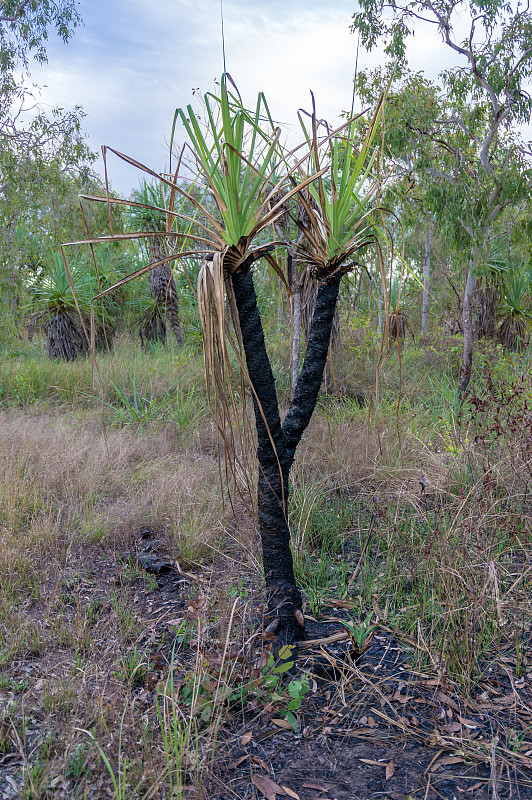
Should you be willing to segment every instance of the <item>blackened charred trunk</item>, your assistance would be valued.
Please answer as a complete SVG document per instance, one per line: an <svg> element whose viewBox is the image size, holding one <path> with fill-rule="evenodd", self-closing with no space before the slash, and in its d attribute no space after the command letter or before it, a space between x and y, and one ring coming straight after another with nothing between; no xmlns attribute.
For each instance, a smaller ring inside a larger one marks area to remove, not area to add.
<svg viewBox="0 0 532 800"><path fill-rule="evenodd" d="M316 298L305 358L294 394L293 400L282 427L290 467L293 462L295 452L304 431L309 423L315 407L322 381L327 358L340 283L342 275L338 273L325 281L320 282Z"/></svg>
<svg viewBox="0 0 532 800"><path fill-rule="evenodd" d="M288 414L281 426L275 383L268 356L252 276L249 270L233 274L232 281L248 372L254 391L253 400L257 433L259 470L258 491L258 514L266 584L269 591L269 609L274 617L274 627L283 641L297 641L304 637L301 595L295 581L288 523L289 474L297 446L314 410L324 373L341 276L336 275L319 285L305 358Z"/></svg>
<svg viewBox="0 0 532 800"><path fill-rule="evenodd" d="M232 282L239 319L248 372L254 391L253 400L257 433L259 473L258 488L258 514L266 585L269 591L269 609L275 618L273 626L284 640L296 641L304 637L304 629L296 619L296 612L301 612L302 600L295 581L288 523L289 462L286 452L280 418L274 378L267 353L261 319L258 309L255 290L251 273L247 272L232 275Z"/></svg>

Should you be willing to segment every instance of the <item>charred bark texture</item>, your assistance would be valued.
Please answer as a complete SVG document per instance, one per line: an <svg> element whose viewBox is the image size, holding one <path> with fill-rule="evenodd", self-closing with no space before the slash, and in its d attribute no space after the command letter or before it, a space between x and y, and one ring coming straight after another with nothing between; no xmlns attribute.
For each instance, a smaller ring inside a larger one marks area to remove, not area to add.
<svg viewBox="0 0 532 800"><path fill-rule="evenodd" d="M275 383L267 351L251 272L247 271L233 274L232 281L248 372L254 391L253 401L257 433L257 448L259 475L257 492L259 524L266 584L269 591L269 611L280 621L277 631L283 641L296 641L304 637L304 627L300 624L302 599L295 580L288 522L289 474L297 446L314 410L323 377L340 280L340 275L320 284L306 355L288 415L281 426Z"/></svg>
<svg viewBox="0 0 532 800"><path fill-rule="evenodd" d="M291 405L283 424L283 430L290 467L292 464L297 446L305 429L308 425L315 407L325 368L341 278L339 273L320 283L317 294L305 357Z"/></svg>
<svg viewBox="0 0 532 800"><path fill-rule="evenodd" d="M274 378L267 353L263 330L251 272L233 274L232 282L239 319L248 372L254 391L253 400L257 434L257 452L259 467L259 474L257 494L259 525L266 585L269 592L269 611L280 619L279 633L283 638L296 641L302 638L304 631L297 621L295 615L302 605L301 595L296 585L290 543L290 533L288 523L289 466L281 424Z"/></svg>

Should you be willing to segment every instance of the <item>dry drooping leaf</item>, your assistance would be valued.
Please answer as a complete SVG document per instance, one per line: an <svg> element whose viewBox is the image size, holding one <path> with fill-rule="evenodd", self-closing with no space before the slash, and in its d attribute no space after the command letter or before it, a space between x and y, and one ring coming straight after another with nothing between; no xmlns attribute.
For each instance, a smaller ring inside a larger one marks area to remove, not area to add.
<svg viewBox="0 0 532 800"><path fill-rule="evenodd" d="M395 773L395 766L394 759L391 759L386 765L386 780L388 780L392 778Z"/></svg>
<svg viewBox="0 0 532 800"><path fill-rule="evenodd" d="M284 789L267 776L256 775L252 775L251 780L254 785L263 795L268 800L276 800L276 794L286 796Z"/></svg>

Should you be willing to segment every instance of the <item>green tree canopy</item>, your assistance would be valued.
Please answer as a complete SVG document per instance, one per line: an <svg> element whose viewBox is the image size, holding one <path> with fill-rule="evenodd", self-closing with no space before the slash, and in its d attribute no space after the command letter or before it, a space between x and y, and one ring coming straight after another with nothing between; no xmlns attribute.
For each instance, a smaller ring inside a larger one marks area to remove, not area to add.
<svg viewBox="0 0 532 800"><path fill-rule="evenodd" d="M441 73L444 92L431 91L434 102L425 104L426 91L418 98L416 91L410 91L407 78L404 130L408 140L416 143L418 179L426 184L426 199L460 246L467 275L462 306L464 345L459 392L464 393L470 380L473 348L473 304L482 265L488 261L498 219L507 206L529 200L531 185L531 172L527 157L529 150L520 140L518 125L530 118L531 100L526 88L532 74L532 13L528 6L495 0L475 0L457 3L452 0L359 0L359 11L353 16L353 30L358 31L364 45L370 49L382 42L397 74L405 73L407 61L407 41L420 21L433 25L446 45L457 55L459 66ZM425 90L430 85L418 78ZM422 100L422 114L418 102Z"/></svg>
<svg viewBox="0 0 532 800"><path fill-rule="evenodd" d="M49 31L55 29L56 33L64 42L68 41L73 31L81 22L81 18L76 8L78 4L75 0L0 0L0 74L2 81L11 79L14 68L22 66L27 68L31 54L40 64L47 61L46 45L48 40Z"/></svg>

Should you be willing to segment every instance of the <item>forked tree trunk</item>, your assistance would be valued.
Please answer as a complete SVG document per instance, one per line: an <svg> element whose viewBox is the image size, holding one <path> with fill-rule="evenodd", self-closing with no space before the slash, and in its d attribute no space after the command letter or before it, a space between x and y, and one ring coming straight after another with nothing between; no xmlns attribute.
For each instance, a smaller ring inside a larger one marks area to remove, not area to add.
<svg viewBox="0 0 532 800"><path fill-rule="evenodd" d="M302 600L295 579L291 549L288 518L289 475L297 447L314 411L325 367L341 277L339 274L319 284L314 313L305 358L287 416L281 425L275 383L266 347L252 276L249 270L233 274L232 281L244 348L248 373L254 390L253 398L257 436L257 450L259 473L257 492L258 516L269 611L273 618L273 626L282 641L299 641L305 634L301 612Z"/></svg>

